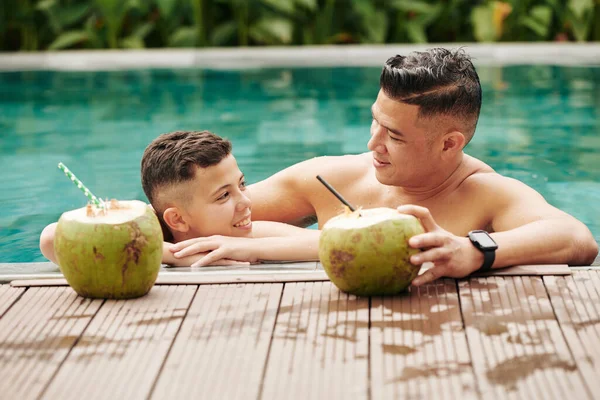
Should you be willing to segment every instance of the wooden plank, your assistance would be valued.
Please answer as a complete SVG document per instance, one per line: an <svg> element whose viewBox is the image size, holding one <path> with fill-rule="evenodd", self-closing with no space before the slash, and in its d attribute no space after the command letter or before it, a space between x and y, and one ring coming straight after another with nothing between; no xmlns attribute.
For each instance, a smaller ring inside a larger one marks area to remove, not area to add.
<svg viewBox="0 0 600 400"><path fill-rule="evenodd" d="M413 398L466 399L478 397L476 382L472 367L461 315L457 290L454 281L450 279L444 279L418 288L411 288L408 293L391 297L373 297L371 308L371 336L370 347L372 399L391 398Z"/></svg>
<svg viewBox="0 0 600 400"><path fill-rule="evenodd" d="M24 292L26 290L23 288L14 288L9 285L3 284L0 287L0 319L4 315L9 308L15 303Z"/></svg>
<svg viewBox="0 0 600 400"><path fill-rule="evenodd" d="M553 308L580 371L592 393L600 393L600 337L600 271L583 271L575 271L574 277L545 277L544 281L549 293Z"/></svg>
<svg viewBox="0 0 600 400"><path fill-rule="evenodd" d="M123 398L128 399L143 399L147 398L195 293L197 286L154 287L147 296L129 300L110 300L106 301L70 354L44 394L44 397L62 399L79 399L84 392L86 400Z"/></svg>
<svg viewBox="0 0 600 400"><path fill-rule="evenodd" d="M567 264L543 264L541 265L520 265L492 270L485 272L479 272L472 275L477 277L482 276L535 276L558 275L570 275L572 272Z"/></svg>
<svg viewBox="0 0 600 400"><path fill-rule="evenodd" d="M279 271L276 273L258 270L252 272L219 274L203 273L194 274L188 273L166 273L158 276L156 285L186 285L209 284L248 283L273 283L296 282L327 281L329 280L324 271L303 272ZM52 278L48 279L29 279L11 281L11 287L31 287L54 286L67 286L68 284L66 280L62 278Z"/></svg>
<svg viewBox="0 0 600 400"><path fill-rule="evenodd" d="M285 263L277 267L262 266L248 270L246 266L242 268L232 267L225 269L213 270L208 267L193 269L182 272L180 268L176 268L178 272L160 272L156 284L159 285L186 285L209 284L246 283L272 283L328 281L329 279L320 263L316 264L316 270L310 271L315 267L310 263L300 263L301 267L292 266L287 268ZM570 275L572 271L566 264L558 264L554 265L523 265L493 270L473 276L519 276ZM16 287L61 286L68 286L67 280L53 277L45 278L37 277L33 279L15 279L10 282L11 286ZM423 268L423 272L429 268Z"/></svg>
<svg viewBox="0 0 600 400"><path fill-rule="evenodd" d="M210 285L200 286L158 380L151 397L158 399L201 398L222 398L226 399L245 398L257 398L282 290L283 284L234 284L232 285Z"/></svg>
<svg viewBox="0 0 600 400"><path fill-rule="evenodd" d="M554 314L541 277L486 277L460 281L459 286L463 315L471 354L480 389L483 397L540 399L587 398L591 397L587 387L584 383L560 328Z"/></svg>
<svg viewBox="0 0 600 400"><path fill-rule="evenodd" d="M261 395L261 399L304 398L325 398L329 399L368 398L368 337L369 299L344 294L328 281L310 283L288 283L285 287L275 329Z"/></svg>
<svg viewBox="0 0 600 400"><path fill-rule="evenodd" d="M12 306L0 321L0 375L2 379L2 396L6 398L25 399L38 397L57 370L90 321L102 304L102 300L91 300L78 297L74 291L69 288L31 288L26 291L18 302Z"/></svg>

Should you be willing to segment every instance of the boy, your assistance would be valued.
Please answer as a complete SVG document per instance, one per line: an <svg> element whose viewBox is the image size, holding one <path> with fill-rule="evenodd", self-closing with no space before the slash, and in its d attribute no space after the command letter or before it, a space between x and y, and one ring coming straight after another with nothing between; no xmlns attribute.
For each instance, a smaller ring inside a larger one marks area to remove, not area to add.
<svg viewBox="0 0 600 400"><path fill-rule="evenodd" d="M157 215L163 229L165 243L163 255L163 263L179 266L203 266L211 264L234 264L240 262L256 262L260 260L316 260L318 256L318 245L319 231L304 229L281 223L265 221L251 222L251 202L247 195L244 177L231 153L231 142L207 131L178 131L161 135L146 148L141 163L142 187ZM40 249L45 257L56 263L53 247L55 223L45 228L40 237Z"/></svg>

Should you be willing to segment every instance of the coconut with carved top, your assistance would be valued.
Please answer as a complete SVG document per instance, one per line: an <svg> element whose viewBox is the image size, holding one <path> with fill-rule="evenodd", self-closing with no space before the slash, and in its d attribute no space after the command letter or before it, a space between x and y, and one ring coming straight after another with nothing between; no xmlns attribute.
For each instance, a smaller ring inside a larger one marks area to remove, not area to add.
<svg viewBox="0 0 600 400"><path fill-rule="evenodd" d="M352 213L347 212L331 219L323 227L319 243L319 258L330 280L342 291L361 296L388 295L399 293L406 289L417 275L421 266L410 264L409 257L421 250L409 247L408 240L413 236L425 232L419 220L413 216L402 214L391 208L375 208L373 209L363 209Z"/></svg>
<svg viewBox="0 0 600 400"><path fill-rule="evenodd" d="M63 213L59 220L56 230L54 245L55 252L61 271L69 284L82 297L96 298L121 299L140 297L149 292L156 280L161 265L163 238L161 228L155 213L148 205L140 201L120 201L112 200L105 209L90 205L86 207Z"/></svg>

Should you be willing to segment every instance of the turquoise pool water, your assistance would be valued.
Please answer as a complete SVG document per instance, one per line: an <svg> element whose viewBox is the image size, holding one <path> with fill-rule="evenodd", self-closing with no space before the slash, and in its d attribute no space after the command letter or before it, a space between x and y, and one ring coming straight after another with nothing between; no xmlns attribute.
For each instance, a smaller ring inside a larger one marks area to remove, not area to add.
<svg viewBox="0 0 600 400"><path fill-rule="evenodd" d="M145 146L158 134L179 129L209 129L232 140L238 161L249 182L260 180L285 167L309 157L364 152L369 137L370 107L378 91L379 68L287 68L238 71L193 70L153 70L110 72L0 72L0 262L43 261L37 245L40 232L46 224L57 220L62 211L83 206L86 200L56 167L59 161L65 162L98 196L145 200L140 184L139 161ZM516 67L478 67L484 91L482 114L475 138L467 147L467 152L486 161L499 172L522 180L543 194L549 202L585 221L600 242L600 67L514 66Z"/></svg>

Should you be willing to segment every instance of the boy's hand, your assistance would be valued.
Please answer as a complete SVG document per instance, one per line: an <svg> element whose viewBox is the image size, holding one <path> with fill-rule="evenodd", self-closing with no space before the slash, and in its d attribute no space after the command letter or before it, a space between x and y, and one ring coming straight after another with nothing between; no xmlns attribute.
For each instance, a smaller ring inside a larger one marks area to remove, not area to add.
<svg viewBox="0 0 600 400"><path fill-rule="evenodd" d="M252 247L252 239L246 238L239 238L215 235L210 237L196 238L180 242L171 246L170 250L176 259L202 253L208 253L190 266L194 267L204 266L220 262L229 261L248 262L252 263L257 261L257 257L253 254Z"/></svg>

